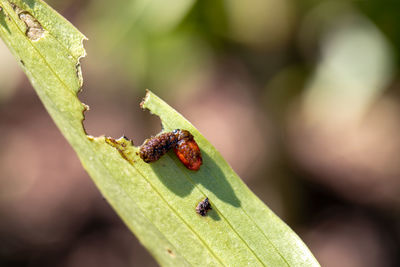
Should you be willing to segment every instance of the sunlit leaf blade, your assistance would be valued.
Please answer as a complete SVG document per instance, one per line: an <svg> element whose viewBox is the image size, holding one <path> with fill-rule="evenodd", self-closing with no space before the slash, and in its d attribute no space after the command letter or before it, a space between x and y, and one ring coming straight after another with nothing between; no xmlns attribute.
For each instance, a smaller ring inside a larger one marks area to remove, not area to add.
<svg viewBox="0 0 400 267"><path fill-rule="evenodd" d="M190 171L183 166L172 152L151 164L144 163L137 154L138 150L129 140L87 136L82 126L83 114L86 106L76 97L81 85L79 58L86 55L81 41L86 38L68 22L41 1L28 0L24 1L10 1L0 0L0 35L22 66L47 110L63 134L77 153L83 165L105 197L132 231L162 266L221 266L320 266L300 239L252 193L209 142L182 116L151 92L148 92L141 106L161 118L164 132L179 128L189 130L194 136L202 151L204 163L198 172ZM196 204L205 198L209 198L213 209L204 217L199 216L195 211ZM38 30L28 33L30 26Z"/></svg>

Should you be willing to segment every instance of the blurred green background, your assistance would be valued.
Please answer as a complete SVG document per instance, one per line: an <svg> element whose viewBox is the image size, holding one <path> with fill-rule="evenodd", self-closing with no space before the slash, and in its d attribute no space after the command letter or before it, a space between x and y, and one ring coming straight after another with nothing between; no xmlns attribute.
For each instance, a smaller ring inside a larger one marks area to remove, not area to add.
<svg viewBox="0 0 400 267"><path fill-rule="evenodd" d="M90 135L128 136L137 145L161 130L158 118L140 110L139 103L148 87L190 120L217 148L253 191L301 236L322 265L330 267L400 266L400 96L399 92L400 16L400 2L393 0L378 1L258 0L235 1L223 0L133 0L127 1L53 0L47 2L69 20L90 39L84 43L88 54L82 61L84 84L80 99L92 109L86 113L85 128ZM26 78L4 44L0 42L0 250L0 266L63 266L67 267L156 266L155 262L118 218L94 186L73 152L45 111Z"/></svg>

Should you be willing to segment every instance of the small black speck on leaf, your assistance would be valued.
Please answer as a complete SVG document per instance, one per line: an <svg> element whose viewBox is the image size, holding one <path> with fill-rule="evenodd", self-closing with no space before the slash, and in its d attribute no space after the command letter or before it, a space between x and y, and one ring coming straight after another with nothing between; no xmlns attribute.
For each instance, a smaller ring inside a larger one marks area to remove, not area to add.
<svg viewBox="0 0 400 267"><path fill-rule="evenodd" d="M202 216L206 216L208 211L212 209L210 204L208 198L203 199L205 200L199 202L196 208L196 212L200 215Z"/></svg>

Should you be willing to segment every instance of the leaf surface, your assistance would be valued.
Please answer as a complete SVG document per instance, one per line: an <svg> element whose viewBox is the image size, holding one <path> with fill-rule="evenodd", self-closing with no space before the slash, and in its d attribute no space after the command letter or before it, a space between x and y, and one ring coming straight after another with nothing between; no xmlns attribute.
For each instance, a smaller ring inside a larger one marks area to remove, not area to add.
<svg viewBox="0 0 400 267"><path fill-rule="evenodd" d="M0 0L0 36L20 63L45 107L64 136L75 150L83 165L101 192L126 224L162 266L319 266L308 249L293 231L259 200L247 187L210 143L181 115L154 94L148 91L141 106L161 118L164 132L179 128L189 130L194 136L202 152L204 162L199 171L195 172L185 168L171 151L158 161L150 164L144 163L137 154L138 150L129 140L87 136L82 125L84 117L83 112L88 108L76 97L82 85L82 78L79 61L86 53L81 42L86 38L79 31L42 1L30 0ZM207 196L213 208L206 217L199 216L195 211L195 206Z"/></svg>

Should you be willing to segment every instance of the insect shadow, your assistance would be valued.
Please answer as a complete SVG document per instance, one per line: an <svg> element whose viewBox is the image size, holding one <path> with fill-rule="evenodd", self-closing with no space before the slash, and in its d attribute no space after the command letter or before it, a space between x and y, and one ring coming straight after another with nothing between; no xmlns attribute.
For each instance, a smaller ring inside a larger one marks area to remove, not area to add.
<svg viewBox="0 0 400 267"><path fill-rule="evenodd" d="M232 187L228 182L226 177L218 165L215 164L213 159L206 153L202 150L203 164L197 172L186 169L185 166L177 158L174 153L170 151L157 162L151 163L151 167L158 176L162 183L170 190L177 195L183 197L189 194L197 184L201 184L210 191L211 191L221 200L235 207L240 207L241 203L235 194Z"/></svg>

